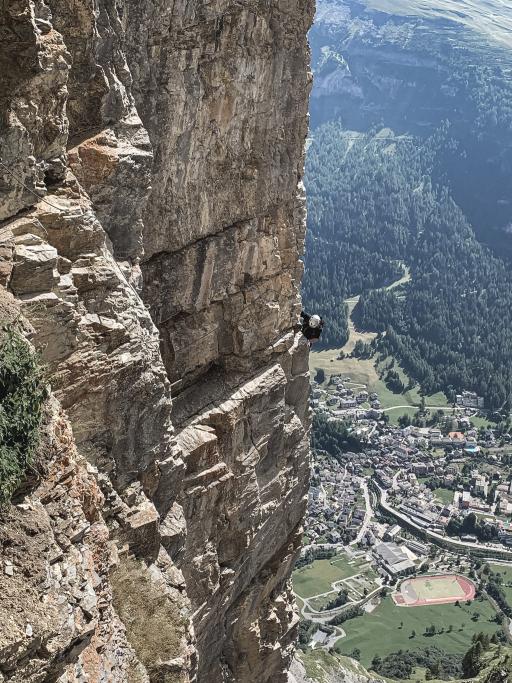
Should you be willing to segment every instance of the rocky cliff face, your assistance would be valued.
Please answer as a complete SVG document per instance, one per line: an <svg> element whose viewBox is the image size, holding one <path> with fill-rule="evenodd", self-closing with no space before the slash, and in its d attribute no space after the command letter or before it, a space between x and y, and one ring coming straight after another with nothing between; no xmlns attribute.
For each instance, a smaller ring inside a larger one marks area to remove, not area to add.
<svg viewBox="0 0 512 683"><path fill-rule="evenodd" d="M359 662L336 653L318 649L304 653L298 652L290 667L288 683L384 683L384 679L377 675L367 671Z"/></svg>
<svg viewBox="0 0 512 683"><path fill-rule="evenodd" d="M0 619L0 681L248 682L286 682L297 622L288 580L300 540L308 475L307 351L292 328L298 316L304 224L301 183L309 85L306 33L312 17L311 0L183 2L164 0L11 0L1 4L0 103L0 284L12 295L8 305L23 316L31 343L42 355L52 386L35 480L28 483L2 518L0 614L16 614L16 620Z"/></svg>

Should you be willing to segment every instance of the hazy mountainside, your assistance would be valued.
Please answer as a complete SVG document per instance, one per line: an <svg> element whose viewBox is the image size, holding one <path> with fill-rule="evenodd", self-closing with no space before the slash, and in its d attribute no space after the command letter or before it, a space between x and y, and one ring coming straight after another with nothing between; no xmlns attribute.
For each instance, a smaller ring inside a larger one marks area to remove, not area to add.
<svg viewBox="0 0 512 683"><path fill-rule="evenodd" d="M416 6L409 12L402 2L392 15L389 3L375 3L379 8L357 1L320 3L311 36L315 81L311 104L312 127L307 159L308 227L304 291L306 300L334 322L324 341L329 344L345 341L343 298L386 286L395 278L402 262L411 267L412 283L390 294L364 295L356 312L360 324L377 332L392 328L387 349L399 356L405 368L427 391L472 388L484 394L492 408L503 408L511 393L512 329L510 272L512 205L512 93L510 77L512 54L502 40L492 40L486 22L476 31L476 10L472 5L456 19L441 11L446 3L435 3L431 12ZM504 7L504 21L512 15Z"/></svg>
<svg viewBox="0 0 512 683"><path fill-rule="evenodd" d="M438 3L437 11L423 11L409 15L403 2L395 12L395 3L375 3L387 6L387 12L374 10L365 3L356 0L348 2L320 2L311 36L315 82L311 104L312 129L323 122L339 118L349 130L366 131L373 126L388 126L399 134L405 133L423 138L431 134L442 122L449 121L453 144L439 160L436 178L449 184L456 199L481 237L491 241L490 231L503 231L512 222L512 83L511 79L512 53L507 46L492 40L487 29L492 22L489 14L482 24L452 20L453 12L463 13L459 3L451 3L451 11L444 15L443 7L449 3ZM503 6L499 9L506 20L512 21L512 8ZM499 27L501 14L493 19Z"/></svg>
<svg viewBox="0 0 512 683"><path fill-rule="evenodd" d="M512 14L510 4L505 0L430 0L426 2L422 0L367 0L368 7L387 13L406 16L416 16L426 18L436 18L466 27L473 30L490 41L512 47Z"/></svg>

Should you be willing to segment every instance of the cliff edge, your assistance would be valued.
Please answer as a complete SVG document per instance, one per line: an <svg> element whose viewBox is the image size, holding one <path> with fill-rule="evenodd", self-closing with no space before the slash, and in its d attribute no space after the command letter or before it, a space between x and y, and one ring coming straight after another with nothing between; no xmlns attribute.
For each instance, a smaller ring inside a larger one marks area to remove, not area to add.
<svg viewBox="0 0 512 683"><path fill-rule="evenodd" d="M0 306L3 321L20 318L28 341L40 355L51 386L34 470L0 518L0 682L285 683L294 648L297 618L289 579L300 541L309 474L308 352L293 328L299 314L305 222L302 177L310 76L306 34L314 14L311 0L217 0L192 3L166 0L9 0L1 5L0 92Z"/></svg>

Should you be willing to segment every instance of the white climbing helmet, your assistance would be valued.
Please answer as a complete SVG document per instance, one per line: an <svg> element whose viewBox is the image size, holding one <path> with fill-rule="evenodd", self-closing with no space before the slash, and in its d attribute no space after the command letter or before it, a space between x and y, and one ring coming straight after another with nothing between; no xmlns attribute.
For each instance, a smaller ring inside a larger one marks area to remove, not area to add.
<svg viewBox="0 0 512 683"><path fill-rule="evenodd" d="M319 315L314 314L310 317L309 322L309 326L313 328L315 328L319 326L321 321L321 319Z"/></svg>

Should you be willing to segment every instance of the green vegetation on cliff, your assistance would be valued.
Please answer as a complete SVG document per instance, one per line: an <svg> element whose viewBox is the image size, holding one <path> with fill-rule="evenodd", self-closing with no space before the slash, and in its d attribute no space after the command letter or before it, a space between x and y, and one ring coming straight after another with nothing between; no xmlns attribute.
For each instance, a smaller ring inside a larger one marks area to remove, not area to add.
<svg viewBox="0 0 512 683"><path fill-rule="evenodd" d="M40 366L38 360L25 341L16 330L10 328L4 332L0 342L0 506L8 502L20 483L33 458L37 447L43 406L46 396L46 391Z"/></svg>

